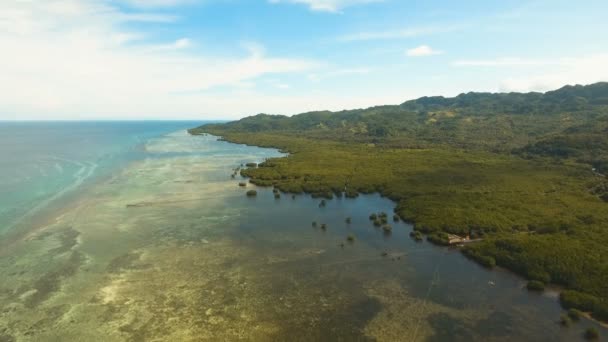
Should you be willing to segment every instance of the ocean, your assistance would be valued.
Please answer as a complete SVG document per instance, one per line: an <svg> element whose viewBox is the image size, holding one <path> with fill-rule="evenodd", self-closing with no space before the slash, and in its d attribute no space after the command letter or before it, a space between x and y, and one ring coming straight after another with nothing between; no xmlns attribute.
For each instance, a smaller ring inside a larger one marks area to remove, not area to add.
<svg viewBox="0 0 608 342"><path fill-rule="evenodd" d="M147 154L142 145L150 139L175 131L194 127L202 123L185 121L117 122L104 121L96 122L83 122L59 121L57 122L0 122L0 235L27 221L61 206L61 200L66 200L101 177L110 175L121 167L134 160L145 158Z"/></svg>

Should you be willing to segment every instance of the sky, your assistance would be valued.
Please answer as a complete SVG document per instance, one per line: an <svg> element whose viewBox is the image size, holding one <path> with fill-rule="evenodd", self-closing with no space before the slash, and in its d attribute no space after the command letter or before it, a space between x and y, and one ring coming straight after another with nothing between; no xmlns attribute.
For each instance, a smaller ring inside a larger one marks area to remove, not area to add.
<svg viewBox="0 0 608 342"><path fill-rule="evenodd" d="M588 84L608 79L608 1L542 0L538 1L434 0L423 1L401 0L0 0L0 120L234 119L261 113L289 115L314 110L340 110L399 103L422 96L440 95L452 96L471 91L499 92L552 90L567 84Z"/></svg>

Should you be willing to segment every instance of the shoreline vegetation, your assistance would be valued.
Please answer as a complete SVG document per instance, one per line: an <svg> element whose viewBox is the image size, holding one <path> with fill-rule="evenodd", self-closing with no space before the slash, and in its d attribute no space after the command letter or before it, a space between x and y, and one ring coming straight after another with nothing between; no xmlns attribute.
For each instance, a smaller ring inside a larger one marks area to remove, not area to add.
<svg viewBox="0 0 608 342"><path fill-rule="evenodd" d="M276 158L238 170L256 186L271 186L287 194L307 193L324 200L342 196L356 198L359 194L378 193L396 202L394 219L410 222L414 225L413 239L421 240L423 233L431 243L449 245L449 233L476 240L461 247L464 255L486 267L502 266L528 279L530 290L541 291L547 283L561 286L560 302L564 308L580 310L601 321L608 322L608 182L604 175L608 170L608 82L587 86L568 86L548 93L506 94L469 93L452 98L425 97L399 105L338 112L311 112L290 117L263 114L224 124L208 124L189 130L189 134L212 134L227 142L275 148L290 154L286 157Z"/></svg>

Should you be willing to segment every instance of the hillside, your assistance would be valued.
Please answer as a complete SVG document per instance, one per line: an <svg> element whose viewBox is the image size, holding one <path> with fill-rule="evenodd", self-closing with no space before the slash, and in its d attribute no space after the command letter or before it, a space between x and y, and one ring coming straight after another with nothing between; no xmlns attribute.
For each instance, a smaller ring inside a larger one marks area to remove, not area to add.
<svg viewBox="0 0 608 342"><path fill-rule="evenodd" d="M356 196L360 193L378 192L396 201L396 213L435 242L445 241L446 233L469 234L484 240L462 249L466 255L489 267L496 265L508 268L530 279L565 286L561 302L567 307L576 307L593 313L595 317L608 321L608 182L601 173L605 172L608 150L608 83L598 83L587 86L569 86L547 93L507 94L467 93L453 98L425 97L398 105L337 112L311 112L290 117L262 114L226 124L210 124L191 130L191 134L212 133L232 142L279 148L292 152L289 157L269 160L258 167L242 170L242 174L259 186L273 186L285 192L296 193L307 192L317 197Z"/></svg>
<svg viewBox="0 0 608 342"><path fill-rule="evenodd" d="M454 98L434 97L425 97L398 105L334 112L312 112L291 116L261 114L223 125L207 125L205 129L218 129L228 132L258 132L287 134L318 139L380 143L388 146L399 147L426 147L432 145L447 145L460 148L489 150L505 152L524 147L546 136L584 125L593 127L598 119L608 117L608 83L599 83L587 86L567 86L555 91L544 93L510 93L506 94L472 93L462 94Z"/></svg>

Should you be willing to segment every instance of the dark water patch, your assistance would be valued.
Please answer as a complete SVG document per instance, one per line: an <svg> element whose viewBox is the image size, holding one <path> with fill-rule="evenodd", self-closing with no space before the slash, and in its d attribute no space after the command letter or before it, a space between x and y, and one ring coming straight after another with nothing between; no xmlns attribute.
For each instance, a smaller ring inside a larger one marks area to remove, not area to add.
<svg viewBox="0 0 608 342"><path fill-rule="evenodd" d="M37 307L40 304L52 296L56 292L60 290L62 279L67 278L75 274L85 261L85 256L81 253L77 251L73 251L68 259L53 270L46 273L35 281L33 284L34 293L29 296L25 302L26 307L31 308Z"/></svg>
<svg viewBox="0 0 608 342"><path fill-rule="evenodd" d="M315 315L311 315L308 319L304 318L298 322L288 318L283 322L287 323L278 335L273 337L277 340L310 341L375 341L375 339L365 335L364 329L368 322L375 317L382 307L381 303L377 300L373 298L362 298L347 305L342 306L334 310L324 310L320 309Z"/></svg>
<svg viewBox="0 0 608 342"><path fill-rule="evenodd" d="M475 329L480 335L490 337L502 337L517 336L516 331L517 327L516 320L510 315L504 312L498 311L494 311L486 318L480 321L476 324Z"/></svg>
<svg viewBox="0 0 608 342"><path fill-rule="evenodd" d="M28 331L30 335L37 335L52 328L58 321L62 319L65 314L70 310L70 305L57 305L44 310L44 318L37 321L29 327Z"/></svg>
<svg viewBox="0 0 608 342"><path fill-rule="evenodd" d="M432 342L443 342L452 341L456 342L460 341L465 342L476 340L473 334L469 325L465 320L456 318L446 313L437 313L429 316L428 321L433 329L433 335L429 337L427 341Z"/></svg>
<svg viewBox="0 0 608 342"><path fill-rule="evenodd" d="M158 319L159 317L158 315L154 315L153 317L145 321L138 317L131 323L120 326L118 330L128 336L126 340L130 342L143 342L148 341L155 337L162 336L166 336L168 329L163 329L164 323Z"/></svg>
<svg viewBox="0 0 608 342"><path fill-rule="evenodd" d="M14 336L9 333L8 328L0 328L0 342L15 342L16 340Z"/></svg>
<svg viewBox="0 0 608 342"><path fill-rule="evenodd" d="M73 247L77 245L78 241L77 239L80 234L78 231L70 227L60 231L52 235L57 237L60 243L60 246L49 250L49 254L52 255L61 254L70 251Z"/></svg>
<svg viewBox="0 0 608 342"><path fill-rule="evenodd" d="M106 271L110 273L117 273L129 270L141 269L150 266L148 265L137 265L141 257L141 253L137 252L130 252L125 254L124 254L112 259L106 268Z"/></svg>

